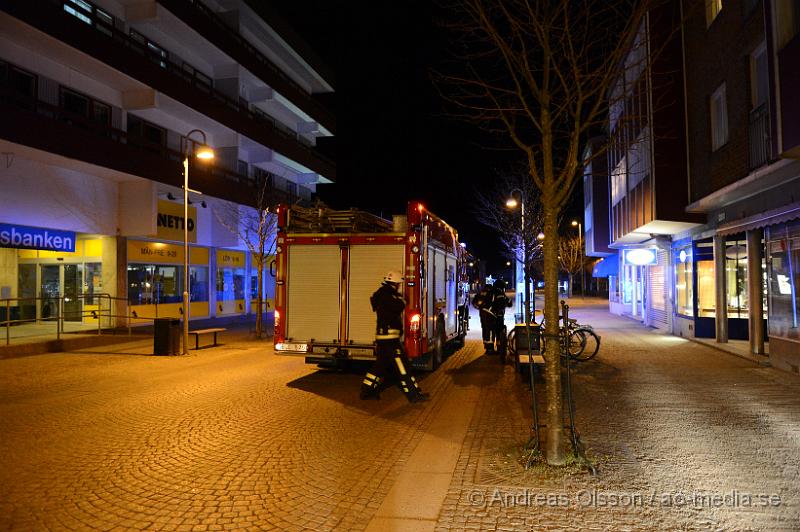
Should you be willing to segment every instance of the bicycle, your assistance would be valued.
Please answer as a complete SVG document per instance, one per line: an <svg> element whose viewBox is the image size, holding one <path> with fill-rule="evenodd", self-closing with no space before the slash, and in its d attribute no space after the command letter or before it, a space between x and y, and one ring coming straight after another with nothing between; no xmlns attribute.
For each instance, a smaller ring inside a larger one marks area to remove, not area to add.
<svg viewBox="0 0 800 532"><path fill-rule="evenodd" d="M559 327L559 333L566 346L566 350L572 360L579 361L587 361L593 358L599 352L601 337L596 333L591 325L585 324L579 324L576 319L568 318L566 326ZM538 325L544 330L545 326L544 316L542 320ZM542 335L542 342L545 342L546 337ZM563 321L563 317L560 317L560 321Z"/></svg>

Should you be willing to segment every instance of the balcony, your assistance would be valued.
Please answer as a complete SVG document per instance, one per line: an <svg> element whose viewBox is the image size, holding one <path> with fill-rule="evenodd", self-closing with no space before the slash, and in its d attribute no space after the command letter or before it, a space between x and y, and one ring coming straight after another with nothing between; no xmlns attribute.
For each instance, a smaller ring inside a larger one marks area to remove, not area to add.
<svg viewBox="0 0 800 532"><path fill-rule="evenodd" d="M0 137L12 142L177 187L183 187L182 167L183 155L179 152L139 137L29 96L21 94L5 84L0 84L0 112L4 118L0 123ZM192 163L191 171L193 186L208 195L256 208L255 200L258 196L259 182L253 177L211 165ZM269 188L270 204L293 202L296 198L284 191Z"/></svg>
<svg viewBox="0 0 800 532"><path fill-rule="evenodd" d="M335 163L301 141L296 133L287 131L265 114L254 111L244 99L236 100L217 90L200 77L176 64L92 13L81 13L81 19L63 11L63 1L48 0L40 2L4 2L0 5L4 11L43 32L136 79L230 128L330 179L335 180Z"/></svg>
<svg viewBox="0 0 800 532"><path fill-rule="evenodd" d="M770 162L772 156L770 132L770 118L768 105L765 103L750 111L749 120L749 167L751 171L761 167Z"/></svg>
<svg viewBox="0 0 800 532"><path fill-rule="evenodd" d="M323 106L267 58L235 30L228 25L200 0L158 0L158 2L209 41L315 119L330 131L335 133L336 127L335 117Z"/></svg>

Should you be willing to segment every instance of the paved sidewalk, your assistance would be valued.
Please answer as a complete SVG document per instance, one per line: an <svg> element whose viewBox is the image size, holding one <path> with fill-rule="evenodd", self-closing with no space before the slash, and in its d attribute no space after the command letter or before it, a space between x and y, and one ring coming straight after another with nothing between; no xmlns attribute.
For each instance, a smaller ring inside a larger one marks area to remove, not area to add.
<svg viewBox="0 0 800 532"><path fill-rule="evenodd" d="M576 466L559 473L543 468L525 472L518 463L531 421L528 398L511 368L500 368L485 357L471 366L470 373L496 376L483 387L436 530L800 530L800 379L693 342L655 332L631 320L609 315L606 306L574 300L571 315L595 326L602 336L602 348L595 360L579 365L574 381L578 427L599 474L594 478Z"/></svg>

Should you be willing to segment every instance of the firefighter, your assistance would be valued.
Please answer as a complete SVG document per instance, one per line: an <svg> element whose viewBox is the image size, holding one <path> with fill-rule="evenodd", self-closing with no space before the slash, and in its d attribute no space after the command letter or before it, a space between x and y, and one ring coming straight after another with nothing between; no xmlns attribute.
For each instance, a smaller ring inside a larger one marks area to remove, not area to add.
<svg viewBox="0 0 800 532"><path fill-rule="evenodd" d="M382 386L391 373L396 373L398 380L398 384L405 394L409 402L414 403L428 400L428 395L422 393L415 379L410 373L410 364L405 354L401 340L403 325L403 314L406 303L399 291L399 286L404 280L399 272L391 271L384 278L382 285L370 298L373 311L377 313L376 340L376 360L365 376L360 393L361 399L380 399L379 393Z"/></svg>
<svg viewBox="0 0 800 532"><path fill-rule="evenodd" d="M473 306L479 310L479 314L482 331L483 344L485 349L486 354L492 354L494 351L494 343L492 337L495 326L496 320L491 308L495 293L492 285L486 284L473 299Z"/></svg>
<svg viewBox="0 0 800 532"><path fill-rule="evenodd" d="M494 339L497 343L498 347L503 344L505 339L504 316L506 308L511 307L513 303L507 296L505 291L507 284L505 280L499 279L494 283L493 292L494 292L491 304L490 309L495 318L495 322L493 332Z"/></svg>

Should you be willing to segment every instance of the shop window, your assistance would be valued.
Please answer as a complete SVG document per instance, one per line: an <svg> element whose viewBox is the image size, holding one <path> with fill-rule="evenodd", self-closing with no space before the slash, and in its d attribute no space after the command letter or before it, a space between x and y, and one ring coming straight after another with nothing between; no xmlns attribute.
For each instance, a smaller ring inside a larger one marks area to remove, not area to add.
<svg viewBox="0 0 800 532"><path fill-rule="evenodd" d="M209 301L209 283L208 268L203 266L190 266L190 302L205 302Z"/></svg>
<svg viewBox="0 0 800 532"><path fill-rule="evenodd" d="M745 240L726 240L725 263L726 289L726 299L729 318L738 318L747 319L748 309L747 278L747 249Z"/></svg>
<svg viewBox="0 0 800 532"><path fill-rule="evenodd" d="M769 272L769 336L800 340L800 272L800 223L795 222L791 224L770 227L767 249L771 266Z"/></svg>
<svg viewBox="0 0 800 532"><path fill-rule="evenodd" d="M217 301L244 300L245 274L245 270L240 268L219 268L217 271L216 285L217 297Z"/></svg>
<svg viewBox="0 0 800 532"><path fill-rule="evenodd" d="M84 283L83 292L86 297L85 303L89 305L95 305L99 304L99 300L95 296L95 294L99 294L103 292L102 275L102 263L85 263Z"/></svg>
<svg viewBox="0 0 800 532"><path fill-rule="evenodd" d="M128 300L131 305L178 303L182 302L181 268L177 266L138 264L130 264L128 268Z"/></svg>
<svg viewBox="0 0 800 532"><path fill-rule="evenodd" d="M693 259L691 245L675 249L675 263L674 267L675 277L675 310L677 314L690 317L694 317L693 296L694 291L693 282Z"/></svg>
<svg viewBox="0 0 800 532"><path fill-rule="evenodd" d="M713 244L710 242L700 242L696 244L697 294L697 317L716 317L715 271L713 255Z"/></svg>

